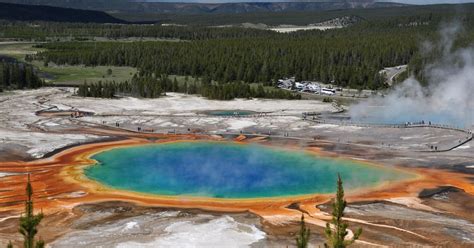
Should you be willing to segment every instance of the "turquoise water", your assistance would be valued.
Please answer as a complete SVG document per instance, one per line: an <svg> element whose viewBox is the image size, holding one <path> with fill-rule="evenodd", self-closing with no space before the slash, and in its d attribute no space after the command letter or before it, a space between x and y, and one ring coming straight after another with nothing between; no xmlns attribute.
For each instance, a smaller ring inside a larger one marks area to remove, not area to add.
<svg viewBox="0 0 474 248"><path fill-rule="evenodd" d="M217 110L213 111L211 111L205 112L209 115L218 116L242 116L255 114L256 113L252 111L236 110Z"/></svg>
<svg viewBox="0 0 474 248"><path fill-rule="evenodd" d="M178 143L158 144L114 149L97 154L92 158L98 161L97 165L88 167L85 172L86 176L114 188L139 192L175 196L182 195L221 198L245 198L289 196L320 193L330 193L335 192L337 173L341 174L347 191L362 187L373 186L385 181L393 181L405 178L409 175L399 171L366 165L350 161L318 157L306 152L298 152L256 145L243 145L221 142L176 142Z"/></svg>

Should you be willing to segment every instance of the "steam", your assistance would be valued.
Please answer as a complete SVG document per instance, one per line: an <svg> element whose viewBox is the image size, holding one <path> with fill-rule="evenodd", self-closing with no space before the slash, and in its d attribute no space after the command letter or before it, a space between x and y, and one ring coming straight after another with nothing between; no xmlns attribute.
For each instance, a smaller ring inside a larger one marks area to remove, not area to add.
<svg viewBox="0 0 474 248"><path fill-rule="evenodd" d="M440 38L438 43L425 42L420 49L423 55L435 52L441 55L440 59L424 68L424 73L429 83L427 87L422 87L420 83L412 76L397 86L385 97L375 97L351 107L350 115L353 120L374 123L397 124L401 123L422 121L468 128L473 125L474 109L474 47L464 48L453 51L453 45L457 36L463 31L462 26L458 23L451 23L440 26Z"/></svg>

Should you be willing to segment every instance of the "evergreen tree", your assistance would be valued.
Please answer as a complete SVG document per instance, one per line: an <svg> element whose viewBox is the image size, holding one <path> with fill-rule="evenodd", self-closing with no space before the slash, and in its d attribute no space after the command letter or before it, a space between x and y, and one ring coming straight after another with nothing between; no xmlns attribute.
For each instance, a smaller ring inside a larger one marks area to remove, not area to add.
<svg viewBox="0 0 474 248"><path fill-rule="evenodd" d="M353 237L349 240L345 240L346 235L347 237L348 231L347 232L348 225L342 219L344 215L344 210L347 204L344 198L344 194L343 183L341 178L338 173L337 189L336 198L332 205L333 209L332 214L332 222L333 227L331 227L330 223L326 223L325 234L327 239L327 243L325 243L325 247L338 248L344 248L353 243L359 238L363 230L360 228L355 232Z"/></svg>
<svg viewBox="0 0 474 248"><path fill-rule="evenodd" d="M43 83L41 79L36 75L34 68L30 65L22 63L12 62L6 62L0 61L0 89L10 90L21 89L26 89L37 88L41 87Z"/></svg>
<svg viewBox="0 0 474 248"><path fill-rule="evenodd" d="M33 190L30 181L30 176L28 173L28 179L26 189L27 199L25 203L25 215L20 217L20 226L19 231L24 237L24 248L44 248L44 241L40 240L35 243L35 236L38 232L37 227L43 218L43 214L41 213L36 215L34 214L33 199L32 200Z"/></svg>
<svg viewBox="0 0 474 248"><path fill-rule="evenodd" d="M307 248L308 246L309 238L310 234L310 230L305 226L304 215L303 213L301 216L300 226L300 230L296 239L297 247L300 248Z"/></svg>

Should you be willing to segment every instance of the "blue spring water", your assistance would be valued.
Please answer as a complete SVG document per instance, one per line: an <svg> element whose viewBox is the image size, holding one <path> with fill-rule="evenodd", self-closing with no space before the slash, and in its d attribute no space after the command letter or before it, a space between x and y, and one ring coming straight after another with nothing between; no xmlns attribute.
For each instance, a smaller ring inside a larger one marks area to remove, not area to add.
<svg viewBox="0 0 474 248"><path fill-rule="evenodd" d="M410 176L406 173L388 168L377 167L346 160L318 157L310 153L286 150L257 145L246 145L224 142L175 142L114 149L100 153L92 157L99 162L85 170L85 174L90 178L113 188L160 195L213 197L218 198L247 198L276 197L335 192L336 186L337 173L340 173L347 190L377 185L382 182L400 180Z"/></svg>
<svg viewBox="0 0 474 248"><path fill-rule="evenodd" d="M215 111L211 111L205 112L209 115L218 116L243 116L255 114L256 112L251 111L239 110L213 110Z"/></svg>

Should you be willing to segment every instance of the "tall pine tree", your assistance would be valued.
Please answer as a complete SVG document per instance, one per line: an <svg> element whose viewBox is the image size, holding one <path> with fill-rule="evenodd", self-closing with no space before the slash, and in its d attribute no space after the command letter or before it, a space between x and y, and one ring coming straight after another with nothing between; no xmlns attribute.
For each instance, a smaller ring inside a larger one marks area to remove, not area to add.
<svg viewBox="0 0 474 248"><path fill-rule="evenodd" d="M363 230L360 228L356 231L351 239L346 240L345 238L349 232L347 231L348 225L342 219L344 215L344 210L347 204L344 198L344 194L343 183L341 178L338 173L337 189L336 198L333 204L332 219L331 223L333 226L331 227L330 223L326 223L325 234L327 239L327 243L325 243L325 247L340 248L344 248L353 243L359 238Z"/></svg>
<svg viewBox="0 0 474 248"><path fill-rule="evenodd" d="M304 219L304 215L302 213L300 224L300 230L296 239L297 247L300 248L307 248L308 246L309 238L310 234L310 230L306 227Z"/></svg>
<svg viewBox="0 0 474 248"><path fill-rule="evenodd" d="M24 237L24 248L43 248L45 244L42 240L35 242L35 236L38 232L37 227L43 218L43 214L41 213L36 215L34 214L33 199L32 200L33 190L30 181L30 176L28 173L28 179L26 189L27 199L25 203L25 215L20 217L20 226L19 231Z"/></svg>

